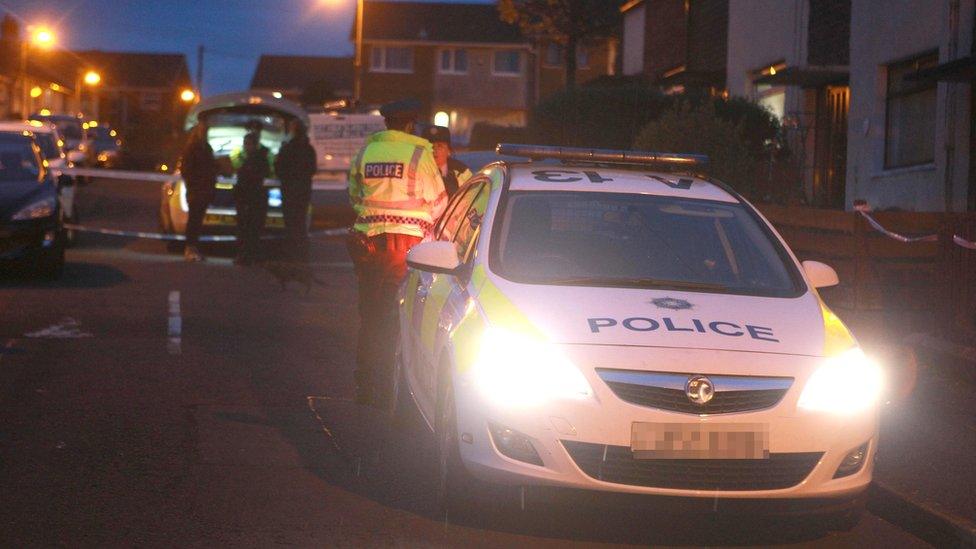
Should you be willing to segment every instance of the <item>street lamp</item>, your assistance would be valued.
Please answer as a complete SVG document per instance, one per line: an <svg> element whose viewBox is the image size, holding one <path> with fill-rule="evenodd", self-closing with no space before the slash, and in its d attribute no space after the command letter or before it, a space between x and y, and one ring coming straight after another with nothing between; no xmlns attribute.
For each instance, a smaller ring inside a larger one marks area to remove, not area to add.
<svg viewBox="0 0 976 549"><path fill-rule="evenodd" d="M84 78L84 83L90 86L94 86L99 84L101 80L101 77L99 73L93 70L90 70L85 73Z"/></svg>
<svg viewBox="0 0 976 549"><path fill-rule="evenodd" d="M356 0L355 33L354 75L354 85L353 96L354 104L358 105L361 97L361 85L363 37L364 0ZM330 3L336 3L338 0L326 0Z"/></svg>
<svg viewBox="0 0 976 549"><path fill-rule="evenodd" d="M100 83L102 79L100 73L94 70L87 70L82 77L83 82L91 88L91 113L97 121L99 115L99 101L97 87ZM78 93L79 107L81 107L80 103L81 99L81 91L79 88Z"/></svg>
<svg viewBox="0 0 976 549"><path fill-rule="evenodd" d="M188 103L192 103L196 98L196 93L192 89L186 88L180 94L180 98L182 102Z"/></svg>
<svg viewBox="0 0 976 549"><path fill-rule="evenodd" d="M21 102L22 117L26 119L30 114L30 107L31 97L37 97L29 86L27 80L27 73L28 51L32 44L40 49L52 49L56 41L56 37L53 31L49 28L45 26L33 26L27 28L27 38L21 41L20 77L21 79Z"/></svg>

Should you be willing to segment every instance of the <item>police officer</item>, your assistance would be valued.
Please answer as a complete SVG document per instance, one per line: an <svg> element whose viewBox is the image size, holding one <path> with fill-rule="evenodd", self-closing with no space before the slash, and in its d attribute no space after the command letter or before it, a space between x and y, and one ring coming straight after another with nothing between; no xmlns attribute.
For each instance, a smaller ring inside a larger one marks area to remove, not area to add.
<svg viewBox="0 0 976 549"><path fill-rule="evenodd" d="M237 172L237 179L234 189L234 193L237 212L238 240L238 250L235 263L241 265L250 265L259 259L261 233L266 220L268 204L268 193L263 181L271 175L271 162L269 149L259 143L259 133L247 133L244 138L242 151L237 151L232 156L232 162Z"/></svg>
<svg viewBox="0 0 976 549"><path fill-rule="evenodd" d="M180 168L187 192L188 216L184 256L187 261L195 262L205 259L198 249L198 241L207 207L214 197L216 180L219 171L213 150L207 139L208 125L202 118L192 130L181 155Z"/></svg>
<svg viewBox="0 0 976 549"><path fill-rule="evenodd" d="M468 166L453 156L450 130L446 127L433 125L426 128L424 135L433 145L433 155L442 176L448 196L451 196L473 175Z"/></svg>
<svg viewBox="0 0 976 549"><path fill-rule="evenodd" d="M311 195L312 178L317 170L316 152L309 140L307 130L301 120L296 118L291 120L289 124L290 139L282 145L275 161L275 171L281 181L282 207L286 233L286 250L291 259L302 260L307 259L308 240L307 229L307 216Z"/></svg>
<svg viewBox="0 0 976 549"><path fill-rule="evenodd" d="M406 273L406 255L409 249L428 235L434 223L446 207L447 197L440 172L433 158L431 142L413 134L420 104L412 99L384 105L381 110L387 129L370 136L352 164L349 177L350 200L357 216L348 244L358 279L360 324L356 370L357 402L382 407L390 404L397 332L396 291Z"/></svg>

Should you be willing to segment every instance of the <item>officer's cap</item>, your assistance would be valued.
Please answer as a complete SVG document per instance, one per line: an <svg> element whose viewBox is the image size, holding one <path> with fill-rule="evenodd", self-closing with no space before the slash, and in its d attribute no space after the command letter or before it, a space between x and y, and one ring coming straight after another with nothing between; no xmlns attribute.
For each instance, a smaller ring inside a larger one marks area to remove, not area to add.
<svg viewBox="0 0 976 549"><path fill-rule="evenodd" d="M441 142L451 144L451 136L449 128L442 126L431 125L425 129L423 137L433 143Z"/></svg>
<svg viewBox="0 0 976 549"><path fill-rule="evenodd" d="M384 118L391 119L415 119L422 107L419 101L412 99L406 99L385 104L380 109L380 113Z"/></svg>

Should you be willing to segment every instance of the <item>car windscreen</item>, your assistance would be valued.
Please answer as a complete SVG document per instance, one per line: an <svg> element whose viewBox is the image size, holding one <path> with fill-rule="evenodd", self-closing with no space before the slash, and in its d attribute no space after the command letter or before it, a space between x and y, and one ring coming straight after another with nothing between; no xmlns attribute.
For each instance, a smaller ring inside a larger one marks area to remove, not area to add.
<svg viewBox="0 0 976 549"><path fill-rule="evenodd" d="M741 204L648 195L606 193L545 191L541 192L512 192L506 201L492 245L491 268L504 277L517 282L541 284L674 289L681 290L783 297L799 295L800 289L796 269L790 264L784 249L757 217Z"/></svg>
<svg viewBox="0 0 976 549"><path fill-rule="evenodd" d="M37 158L32 147L30 138L19 134L0 134L0 183L30 180L37 180L39 173Z"/></svg>
<svg viewBox="0 0 976 549"><path fill-rule="evenodd" d="M54 134L48 133L41 133L39 132L34 134L35 140L41 149L44 158L49 159L55 159L60 157L60 152L57 145Z"/></svg>

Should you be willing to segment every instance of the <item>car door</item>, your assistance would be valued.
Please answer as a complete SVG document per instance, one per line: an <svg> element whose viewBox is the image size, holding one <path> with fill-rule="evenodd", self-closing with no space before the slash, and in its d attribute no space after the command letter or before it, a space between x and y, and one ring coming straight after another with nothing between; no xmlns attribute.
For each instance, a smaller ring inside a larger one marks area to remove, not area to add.
<svg viewBox="0 0 976 549"><path fill-rule="evenodd" d="M407 373L411 386L416 388L415 395L424 415L432 414L436 399L437 335L440 322L440 314L456 276L418 271L412 271L410 281L413 286L410 329L411 363ZM449 205L434 233L437 240L454 241L465 224L466 218L474 202L487 200L488 187L485 179L481 178L470 182L461 189Z"/></svg>

